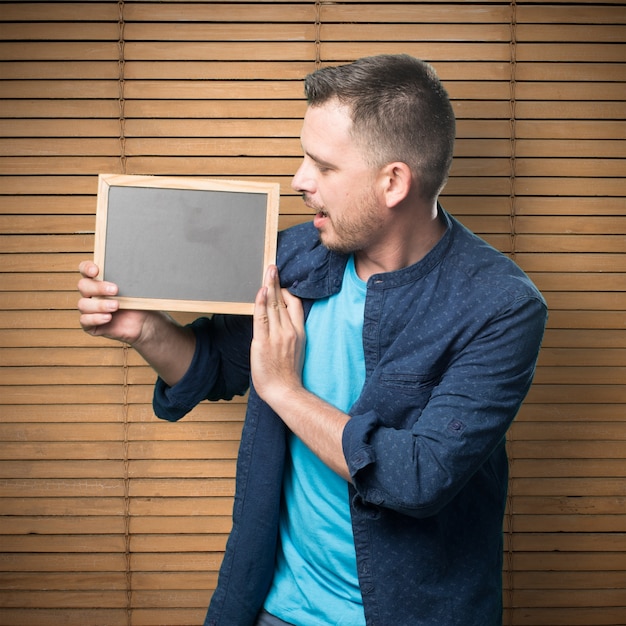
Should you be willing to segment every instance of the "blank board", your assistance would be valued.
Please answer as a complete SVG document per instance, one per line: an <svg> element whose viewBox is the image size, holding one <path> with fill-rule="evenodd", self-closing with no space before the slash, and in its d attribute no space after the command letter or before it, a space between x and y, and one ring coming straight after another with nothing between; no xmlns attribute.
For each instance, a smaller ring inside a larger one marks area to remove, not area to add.
<svg viewBox="0 0 626 626"><path fill-rule="evenodd" d="M252 314L256 294L261 285L266 267L275 261L278 219L279 185L274 183L169 177L101 174L99 179L94 260L100 268L100 278L118 284L120 307L133 309L217 313Z"/></svg>

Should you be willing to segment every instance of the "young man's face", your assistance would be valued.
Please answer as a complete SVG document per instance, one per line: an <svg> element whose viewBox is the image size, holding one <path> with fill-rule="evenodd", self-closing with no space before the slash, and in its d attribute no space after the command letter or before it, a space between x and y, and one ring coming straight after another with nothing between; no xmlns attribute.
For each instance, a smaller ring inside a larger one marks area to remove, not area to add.
<svg viewBox="0 0 626 626"><path fill-rule="evenodd" d="M315 211L314 225L318 229L322 243L330 249L342 253L348 253L368 249L382 234L383 219L376 181L379 170L366 163L361 150L350 135L351 121L348 108L333 100L319 106L309 107L305 116L301 136L304 159L292 181L292 188L302 193L306 205Z"/></svg>

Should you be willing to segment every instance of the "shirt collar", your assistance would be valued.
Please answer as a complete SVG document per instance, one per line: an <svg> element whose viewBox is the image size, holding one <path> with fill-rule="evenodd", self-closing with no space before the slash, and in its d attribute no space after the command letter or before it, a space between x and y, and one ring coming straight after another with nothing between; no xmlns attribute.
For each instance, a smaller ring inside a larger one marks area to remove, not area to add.
<svg viewBox="0 0 626 626"><path fill-rule="evenodd" d="M322 245L317 234L308 232L307 242L313 241L312 245L303 245L293 259L293 263L281 268L281 283L293 294L304 299L318 299L328 297L340 291L348 256L330 251ZM438 242L422 260L408 267L396 271L372 275L368 282L368 288L388 288L415 281L427 274L444 258L452 238L453 222L445 210L438 203L438 215L447 228L444 234ZM299 245L302 246L303 239L299 239ZM305 229L312 225L301 225Z"/></svg>

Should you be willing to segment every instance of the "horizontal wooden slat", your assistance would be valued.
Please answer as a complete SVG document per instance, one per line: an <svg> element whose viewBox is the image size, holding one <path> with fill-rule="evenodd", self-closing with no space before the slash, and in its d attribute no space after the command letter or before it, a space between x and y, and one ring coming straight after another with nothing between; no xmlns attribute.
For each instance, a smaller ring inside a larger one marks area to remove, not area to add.
<svg viewBox="0 0 626 626"><path fill-rule="evenodd" d="M79 516L75 517L65 516L52 518L32 517L13 517L3 522L1 529L2 535L64 535L68 534L77 535L94 535L125 534L124 516Z"/></svg>
<svg viewBox="0 0 626 626"><path fill-rule="evenodd" d="M608 404L604 403L598 404L581 402L576 404L568 403L564 403L557 405L526 402L521 408L516 418L516 422L525 421L545 421L546 419L558 422L568 422L587 421L591 419L599 419L605 421L621 421L623 417L623 407L618 404Z"/></svg>
<svg viewBox="0 0 626 626"><path fill-rule="evenodd" d="M516 175L523 177L527 176L538 177L542 171L544 176L566 176L589 177L620 177L626 163L623 159L585 159L581 158L573 159L560 158L542 159L535 159L520 157L516 162Z"/></svg>
<svg viewBox="0 0 626 626"><path fill-rule="evenodd" d="M448 23L508 23L510 18L510 7L493 5L486 12L480 5L472 4L456 4L442 3L424 4L417 6L409 6L415 3L394 3L392 15L390 7L378 2L364 6L360 3L352 3L332 4L323 7L323 16L324 22L365 22L369 21L381 23Z"/></svg>
<svg viewBox="0 0 626 626"><path fill-rule="evenodd" d="M556 294L548 293L544 294L548 301L551 308L555 310L573 310L577 309L582 310L587 309L620 311L625 308L624 303L625 294L615 292L603 293L598 290L587 294L557 292ZM600 300L600 304L596 303Z"/></svg>
<svg viewBox="0 0 626 626"><path fill-rule="evenodd" d="M532 140L518 139L515 144L515 153L521 157L550 157L554 155L561 157L588 157L623 158L626 154L626 149L622 140L606 140L602 141L594 140ZM615 123L614 131L619 134L619 125Z"/></svg>
<svg viewBox="0 0 626 626"><path fill-rule="evenodd" d="M515 222L516 233L553 233L582 234L626 234L626 216L595 216L575 217L535 216L531 217L517 216Z"/></svg>
<svg viewBox="0 0 626 626"><path fill-rule="evenodd" d="M623 557L623 553L607 553L597 552L587 553L583 552L561 553L555 552L547 553L538 560L536 552L525 553L515 553L513 563L515 570L537 570L542 571L557 570L570 571L575 569L592 572L596 570L620 570ZM595 623L585 621L584 624Z"/></svg>
<svg viewBox="0 0 626 626"><path fill-rule="evenodd" d="M125 103L125 115L129 118L154 117L191 118L293 118L301 120L306 106L303 100L291 101L281 101L279 108L273 101L248 102L241 100L205 100L195 101L188 100L132 100ZM0 101L0 113L2 117L93 119L109 118L118 119L120 112L118 100L84 100L76 99L81 92L72 94L72 99L54 100L50 101L45 99L24 101L16 98ZM170 93L168 97L173 98L176 94Z"/></svg>
<svg viewBox="0 0 626 626"><path fill-rule="evenodd" d="M530 390L527 402L551 403L556 404L572 402L602 403L604 402L622 404L625 402L626 394L626 390L623 385L585 385L555 385L536 385Z"/></svg>
<svg viewBox="0 0 626 626"><path fill-rule="evenodd" d="M624 62L623 45L608 43L596 43L590 44L569 42L560 44L548 43L537 44L533 43L517 43L517 58L520 62L529 61L540 61L545 60L567 62L577 62L590 61L598 63L605 62Z"/></svg>
<svg viewBox="0 0 626 626"><path fill-rule="evenodd" d="M124 20L129 21L186 21L190 20L209 21L266 21L279 22L283 20L290 21L302 19L311 14L311 8L286 0L270 3L254 3L238 0L234 11L231 3L212 3L211 7L203 7L202 3L190 2L176 2L166 5L147 2L141 2L136 5L131 4L124 7ZM100 6L96 3L86 2L78 5L74 4L58 3L50 6L27 2L9 4L2 21L33 21L36 14L38 21L54 22L59 21L100 21L104 20L117 21L120 12L117 7Z"/></svg>
<svg viewBox="0 0 626 626"><path fill-rule="evenodd" d="M516 442L521 440L552 441L567 441L570 445L574 441L582 441L589 442L605 440L612 441L626 440L626 428L623 424L611 422L602 422L598 420L587 424L577 423L565 423L554 421L523 423L517 422L512 428L511 435ZM620 454L617 458L626 457L626 447L622 456Z"/></svg>
<svg viewBox="0 0 626 626"><path fill-rule="evenodd" d="M211 558L207 558L205 567L210 570L216 571L221 563L222 557L220 553L224 548L224 539L230 530L230 526L226 526L224 535L213 534L208 532L194 535L144 535L136 533L131 536L131 548L133 553L138 554L144 553L152 555L156 552L165 553L187 553L205 552L212 553Z"/></svg>
<svg viewBox="0 0 626 626"><path fill-rule="evenodd" d="M1 499L2 505L14 515L31 516L74 516L78 510L81 515L108 516L108 515L123 516L127 513L124 497L99 496L77 497L55 497L49 494L43 497L33 498L18 498L5 497ZM208 496L204 494L199 494L192 498L134 498L128 503L131 516L170 516L174 510L178 516L193 516L197 515L210 516L218 512L232 509L232 498L221 496Z"/></svg>
<svg viewBox="0 0 626 626"><path fill-rule="evenodd" d="M587 459L583 460L561 459L520 459L516 458L512 465L512 475L516 477L569 477L573 476L580 477L586 476L595 477L606 476L610 477L623 476L626 472L622 469L623 459ZM621 525L623 521L616 517L615 524Z"/></svg>
<svg viewBox="0 0 626 626"><path fill-rule="evenodd" d="M517 81L554 81L558 83L564 81L579 81L582 89L586 89L586 82L593 83L597 81L619 81L626 69L622 58L622 63L605 63L587 62L583 61L575 63L550 62L550 60L544 60L537 62L532 61L516 63L515 77Z"/></svg>
<svg viewBox="0 0 626 626"><path fill-rule="evenodd" d="M0 461L0 478L8 478L19 476L30 479L47 478L124 478L124 465L116 460L102 460L76 461L68 460L56 461L52 460L22 461L12 459ZM4 532L7 526L3 524L0 528L0 532Z"/></svg>
<svg viewBox="0 0 626 626"><path fill-rule="evenodd" d="M173 497L164 498L138 497L133 498L129 504L131 517L140 516L171 516L173 511L178 516L210 516L217 512L228 511L232 510L232 497L228 496L214 495L209 496L204 493L200 493L191 498ZM170 570L177 571L174 566ZM160 565L156 570L161 570Z"/></svg>
<svg viewBox="0 0 626 626"><path fill-rule="evenodd" d="M208 457L236 459L238 447L238 440L191 441L172 442L160 441L149 441L135 442L129 446L128 454L130 458L139 459L197 459L202 460Z"/></svg>
<svg viewBox="0 0 626 626"><path fill-rule="evenodd" d="M570 291L592 292L597 291L607 293L613 291L623 291L626 279L625 275L620 273L580 272L556 272L552 273L531 273L530 277L537 286L545 293L549 292Z"/></svg>
<svg viewBox="0 0 626 626"><path fill-rule="evenodd" d="M234 495L234 479L228 478L221 478L217 479L187 479L183 481L178 480L158 479L136 479L130 482L130 497L178 497L185 496L190 497L201 496L219 496L221 497Z"/></svg>
<svg viewBox="0 0 626 626"><path fill-rule="evenodd" d="M576 253L582 248L591 253L597 252L616 253L622 252L626 245L626 235L545 235L541 234L525 235L516 235L515 241L516 251L523 253L543 252L552 251L556 253Z"/></svg>
<svg viewBox="0 0 626 626"><path fill-rule="evenodd" d="M626 548L623 533L604 533L600 534L586 533L525 533L517 531L508 538L512 542L511 549L517 552L526 552L550 550L564 552L595 552L623 552Z"/></svg>
<svg viewBox="0 0 626 626"><path fill-rule="evenodd" d="M57 23L52 31L46 22L13 23L10 28L0 30L0 40L39 41L48 39L62 41L107 41L116 40L119 36L119 25L113 20L106 22L91 23L79 22Z"/></svg>
<svg viewBox="0 0 626 626"><path fill-rule="evenodd" d="M110 497L114 496L123 497L124 493L123 481L111 479L78 479L74 480L68 479L29 480L25 479L3 479L1 483L3 496L10 498L21 497L37 498L42 497L94 497L103 496ZM9 550L9 545L4 545L5 549Z"/></svg>
<svg viewBox="0 0 626 626"><path fill-rule="evenodd" d="M35 535L25 536L10 536L0 536L0 542L3 552L53 553L109 553L113 554L124 551L124 535L82 535L60 536L51 535L39 536Z"/></svg>
<svg viewBox="0 0 626 626"><path fill-rule="evenodd" d="M518 42L576 42L619 43L623 42L623 26L616 25L586 24L528 24L519 21L516 26L516 38Z"/></svg>
<svg viewBox="0 0 626 626"><path fill-rule="evenodd" d="M517 8L517 16L519 21L531 24L538 24L547 23L560 25L564 23L575 24L623 24L624 18L622 9L618 6L604 6L600 10L592 3L586 6L582 3L579 7L569 2L564 6L558 6L558 2L543 6L521 5Z"/></svg>
<svg viewBox="0 0 626 626"><path fill-rule="evenodd" d="M574 254L565 254L561 252L555 252L549 256L541 253L529 254L517 254L515 258L518 263L527 271L537 271L538 268L543 268L550 267L554 270L559 271L587 271L591 272L598 271L604 271L612 273L622 273L626 271L626 260L623 255L615 254L589 254L585 252L581 252Z"/></svg>
<svg viewBox="0 0 626 626"><path fill-rule="evenodd" d="M0 362L3 367L48 366L78 366L82 367L95 366L118 367L124 365L124 355L121 348L111 345L111 347L98 349L90 348L75 348L0 348ZM0 374L0 380L5 381L4 376Z"/></svg>
<svg viewBox="0 0 626 626"><path fill-rule="evenodd" d="M539 140L550 139L563 139L567 140L574 139L600 139L611 140L624 138L624 132L619 121L592 119L585 121L570 118L565 121L560 119L542 120L517 120L516 125L516 138L521 139L535 139ZM575 106L563 102L564 106Z"/></svg>
<svg viewBox="0 0 626 626"><path fill-rule="evenodd" d="M29 2L7 2L3 7L1 21L5 22L20 21L39 21L54 22L58 20L63 21L116 21L120 15L116 7L104 5L99 3L86 2L79 4L70 4L62 2L41 4Z"/></svg>
<svg viewBox="0 0 626 626"><path fill-rule="evenodd" d="M443 23L437 24L422 22L420 18L418 23L402 24L366 24L360 23L322 24L320 31L320 37L326 41L336 41L340 40L369 42L374 41L392 41L403 42L437 41L456 42L463 41L474 42L478 40L486 42L499 42L508 37L511 29L507 23L489 23L485 24L467 23Z"/></svg>
<svg viewBox="0 0 626 626"><path fill-rule="evenodd" d="M521 101L516 104L516 115L521 119L590 119L619 120L624 118L624 104L620 102L574 102L554 100L537 102L529 101Z"/></svg>
<svg viewBox="0 0 626 626"><path fill-rule="evenodd" d="M577 82L537 82L538 75L533 74L534 80L526 82L517 82L515 88L515 95L518 100L547 101L555 100L580 101L603 101L614 100L621 101L623 97L623 85L618 82L590 82L586 84ZM607 75L607 80L619 78L621 68L614 68L612 74ZM616 123L616 129L619 134L619 125Z"/></svg>
<svg viewBox="0 0 626 626"><path fill-rule="evenodd" d="M447 42L443 43L426 42L422 43L402 42L397 43L387 42L368 42L332 41L324 43L324 50L325 58L329 60L345 62L364 56L382 54L404 53L433 62L455 59L459 61L508 61L510 57L508 43L488 43L484 44Z"/></svg>
<svg viewBox="0 0 626 626"><path fill-rule="evenodd" d="M544 347L541 351L539 357L539 367L546 365L557 366L571 365L573 363L584 364L585 367L604 366L622 366L626 365L626 350L620 349L580 349L570 348L564 349Z"/></svg>
<svg viewBox="0 0 626 626"><path fill-rule="evenodd" d="M126 609L99 609L94 607L86 609L75 609L69 608L49 610L44 613L39 609L3 609L3 615L9 625L16 626L55 626L61 622L66 626L84 626L87 622L93 626L106 626L110 624L123 624L127 619L128 613ZM204 616L201 610L193 612L181 609L176 611L165 611L154 614L149 614L148 621L144 622L145 626L152 623L176 623L182 626L190 626L201 622Z"/></svg>
<svg viewBox="0 0 626 626"><path fill-rule="evenodd" d="M513 458L533 458L538 459L559 457L565 459L597 459L601 458L622 459L624 455L623 439L613 442L605 439L584 441L567 441L549 440L545 441L537 440L526 441L509 439L509 445Z"/></svg>
<svg viewBox="0 0 626 626"><path fill-rule="evenodd" d="M559 589L566 588L571 589L610 588L612 584L625 584L626 572L622 571L602 572L594 572L591 576L589 572L581 571L575 571L571 572L516 572L511 575L517 589Z"/></svg>
<svg viewBox="0 0 626 626"><path fill-rule="evenodd" d="M27 47L21 42L0 42L0 58L6 61L22 61L27 60L31 61L64 60L69 58L100 61L115 60L119 57L116 41L82 43L78 42L31 42Z"/></svg>
<svg viewBox="0 0 626 626"><path fill-rule="evenodd" d="M621 332L600 328L581 333L575 330L563 329L547 329L543 345L557 347L583 347L606 348L626 347L626 339Z"/></svg>
<svg viewBox="0 0 626 626"><path fill-rule="evenodd" d="M144 535L160 534L161 535L178 535L182 532L186 534L192 534L196 533L201 534L207 531L207 525L211 523L211 532L220 533L224 534L230 532L231 524L231 507L229 506L225 508L221 515L216 514L211 516L191 516L181 517L177 516L159 517L155 516L147 517L132 517L130 527L131 532Z"/></svg>
<svg viewBox="0 0 626 626"><path fill-rule="evenodd" d="M203 440L238 441L241 433L241 424L233 421L221 422L217 421L173 423L156 419L154 422L141 422L127 425L126 440L146 440L150 441L165 440L170 442L178 440L189 441ZM19 425L2 423L0 427L0 440L5 442L13 440L26 441L95 441L118 440L122 434L120 425L115 423L109 424L94 423L76 424L56 424L48 426L44 424L23 424Z"/></svg>
<svg viewBox="0 0 626 626"><path fill-rule="evenodd" d="M10 574L2 572L0 576L0 585L3 590L19 589L24 590L34 590L43 588L51 590L61 590L69 588L77 590L87 590L100 589L107 590L124 589L126 584L124 572L78 572L73 574L69 572L64 573L58 572L37 572L36 577L29 573L15 573ZM192 576L188 575L188 580L193 580Z"/></svg>

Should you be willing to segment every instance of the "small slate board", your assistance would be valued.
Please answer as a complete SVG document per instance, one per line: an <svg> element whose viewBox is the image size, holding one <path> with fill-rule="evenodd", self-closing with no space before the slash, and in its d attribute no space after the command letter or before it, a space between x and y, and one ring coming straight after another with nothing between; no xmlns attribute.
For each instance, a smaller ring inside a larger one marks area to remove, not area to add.
<svg viewBox="0 0 626 626"><path fill-rule="evenodd" d="M275 262L278 216L279 184L272 183L167 177L100 174L99 179L94 260L100 268L100 278L118 284L120 307L133 309L219 313L252 314L256 294L261 285L266 267Z"/></svg>

